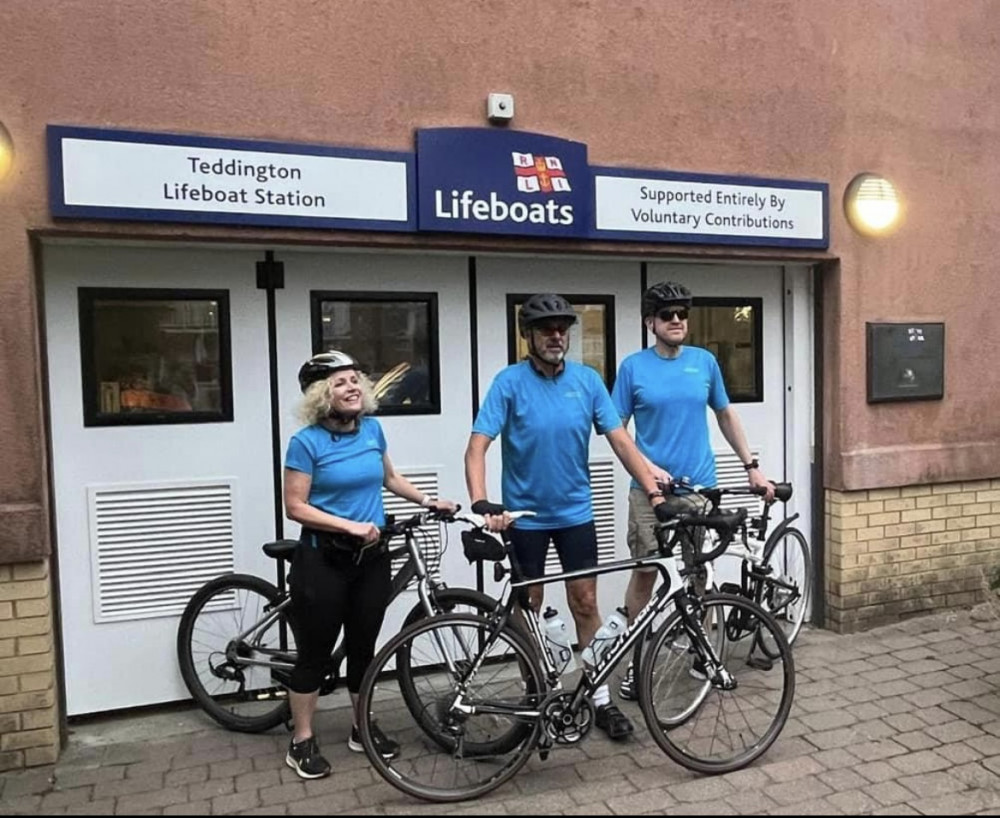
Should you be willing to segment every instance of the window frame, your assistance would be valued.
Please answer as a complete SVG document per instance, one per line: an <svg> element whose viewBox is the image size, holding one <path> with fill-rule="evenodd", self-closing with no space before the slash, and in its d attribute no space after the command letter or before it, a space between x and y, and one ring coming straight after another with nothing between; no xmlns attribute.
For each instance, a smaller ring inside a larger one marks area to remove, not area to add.
<svg viewBox="0 0 1000 818"><path fill-rule="evenodd" d="M232 355L229 290L216 289L172 288L87 287L78 287L78 306L84 427L146 426L234 422L234 401L232 379ZM218 305L217 325L219 340L219 366L220 410L216 412L209 411L128 413L108 414L100 412L98 382L94 353L96 336L94 331L95 303L102 300L135 301L216 301Z"/></svg>
<svg viewBox="0 0 1000 818"><path fill-rule="evenodd" d="M617 372L617 358L615 338L616 322L614 294L593 294L573 293L563 295L575 307L580 306L599 305L604 307L605 368L606 376L604 380L609 393L613 390ZM506 298L506 307L508 350L508 363L513 364L518 362L517 351L519 333L517 323L516 306L522 303L534 293L507 293ZM577 327L582 324L578 320Z"/></svg>
<svg viewBox="0 0 1000 818"><path fill-rule="evenodd" d="M754 321L753 332L753 339L754 347L757 351L754 357L754 379L757 388L752 395L733 396L726 384L727 395L731 403L764 403L764 393L763 308L764 299L760 297L709 296L711 297L694 297L692 308L696 309L706 307L738 307L747 306L751 307L758 319Z"/></svg>
<svg viewBox="0 0 1000 818"><path fill-rule="evenodd" d="M425 302L428 315L428 374L430 393L430 400L425 404L379 408L374 412L375 417L441 415L442 403L440 381L440 355L438 305L438 293L433 291L410 291L310 290L310 314L313 355L324 351L322 324L322 305L324 301L359 302L383 302L406 301Z"/></svg>

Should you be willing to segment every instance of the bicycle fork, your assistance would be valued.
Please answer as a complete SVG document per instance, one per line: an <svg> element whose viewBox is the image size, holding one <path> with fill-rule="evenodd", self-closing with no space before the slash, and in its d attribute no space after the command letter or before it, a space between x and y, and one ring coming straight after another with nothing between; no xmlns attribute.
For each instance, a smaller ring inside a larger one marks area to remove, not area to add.
<svg viewBox="0 0 1000 818"><path fill-rule="evenodd" d="M725 668L705 630L700 608L686 591L682 590L675 596L675 606L679 612L696 654L704 662L706 676L715 688L728 691L737 688L737 681L731 672ZM715 627L722 628L725 624L720 622Z"/></svg>

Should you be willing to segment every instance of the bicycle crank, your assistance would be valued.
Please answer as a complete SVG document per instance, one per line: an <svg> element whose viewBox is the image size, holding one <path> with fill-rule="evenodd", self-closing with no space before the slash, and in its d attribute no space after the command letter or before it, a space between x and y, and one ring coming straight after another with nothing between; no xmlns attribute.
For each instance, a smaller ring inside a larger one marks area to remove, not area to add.
<svg viewBox="0 0 1000 818"><path fill-rule="evenodd" d="M541 713L546 736L554 743L566 745L578 743L589 733L594 723L595 712L592 702L585 697L575 711L571 708L574 696L570 690L554 693L542 706Z"/></svg>

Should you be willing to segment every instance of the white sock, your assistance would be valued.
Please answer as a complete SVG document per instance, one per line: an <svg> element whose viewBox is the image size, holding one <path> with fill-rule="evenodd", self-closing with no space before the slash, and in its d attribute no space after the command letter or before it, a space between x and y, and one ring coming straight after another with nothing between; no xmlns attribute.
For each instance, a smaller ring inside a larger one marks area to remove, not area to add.
<svg viewBox="0 0 1000 818"><path fill-rule="evenodd" d="M611 702L609 686L606 683L597 688L595 691L592 698L595 707L603 707Z"/></svg>

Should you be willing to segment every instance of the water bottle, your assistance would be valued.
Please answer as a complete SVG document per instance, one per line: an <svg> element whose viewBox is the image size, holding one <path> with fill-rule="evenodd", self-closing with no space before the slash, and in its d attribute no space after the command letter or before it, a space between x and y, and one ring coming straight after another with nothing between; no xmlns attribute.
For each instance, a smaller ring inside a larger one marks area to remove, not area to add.
<svg viewBox="0 0 1000 818"><path fill-rule="evenodd" d="M618 636L627 628L628 622L627 608L621 607L613 611L597 631L591 643L583 652L583 661L593 668L599 664Z"/></svg>
<svg viewBox="0 0 1000 818"><path fill-rule="evenodd" d="M543 615L544 622L543 629L547 642L547 648L557 672L561 674L570 672L576 668L576 664L567 626L553 607L547 607Z"/></svg>

